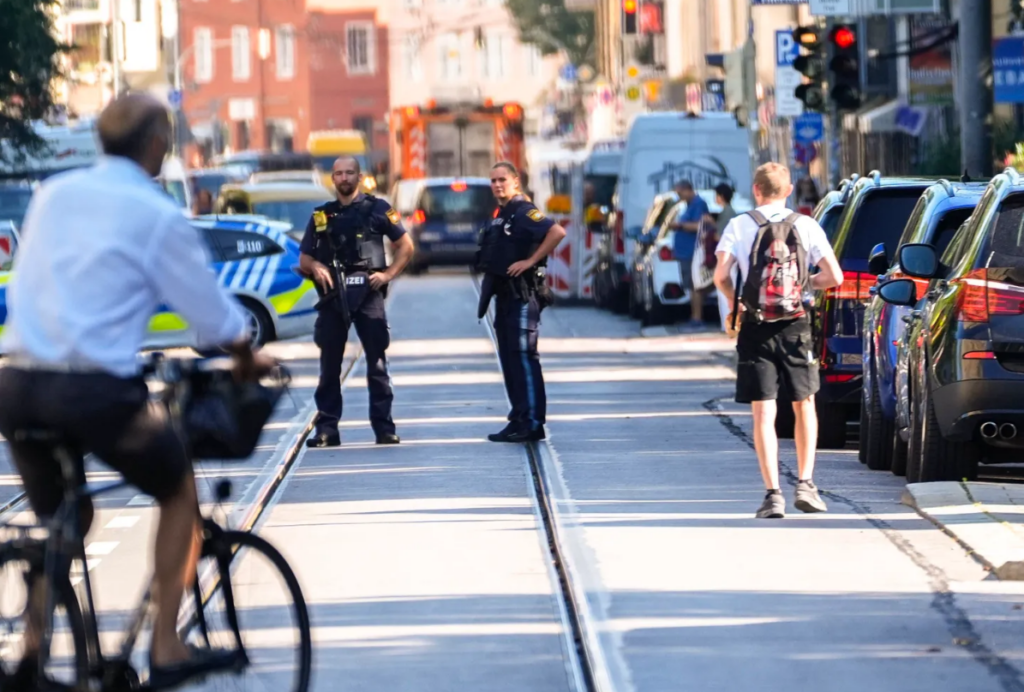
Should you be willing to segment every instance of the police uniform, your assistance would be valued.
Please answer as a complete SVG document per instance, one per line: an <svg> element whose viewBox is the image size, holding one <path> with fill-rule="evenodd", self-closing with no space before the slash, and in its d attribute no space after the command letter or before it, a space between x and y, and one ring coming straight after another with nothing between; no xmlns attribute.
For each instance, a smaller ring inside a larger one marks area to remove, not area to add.
<svg viewBox="0 0 1024 692"><path fill-rule="evenodd" d="M299 249L329 267L334 254L345 275L344 297L350 318L364 349L370 404L369 409L370 421L378 443L396 443L395 426L391 413L393 394L385 353L391 341L385 310L386 285L383 290L372 290L368 280L369 275L386 269L383 236L395 242L405 234L398 215L386 202L370 195L360 194L351 204L343 205L336 200L315 208ZM318 410L315 435L308 443L312 446L332 446L340 443L338 424L342 414L341 371L349 324L342 310L332 301L320 300L313 338L320 351L320 375L314 397ZM324 298L324 292L318 285L317 289Z"/></svg>
<svg viewBox="0 0 1024 692"><path fill-rule="evenodd" d="M497 214L482 236L480 268L484 275L484 295L487 302L492 293L495 301L494 327L506 390L511 403L508 426L502 431L488 437L493 441L526 441L543 439L546 419L546 394L537 346L540 313L546 303L543 285L543 269L547 259L517 278L509 277L506 270L512 264L529 258L555 224L522 195L517 195L498 210ZM486 305L482 303L481 312L486 311Z"/></svg>

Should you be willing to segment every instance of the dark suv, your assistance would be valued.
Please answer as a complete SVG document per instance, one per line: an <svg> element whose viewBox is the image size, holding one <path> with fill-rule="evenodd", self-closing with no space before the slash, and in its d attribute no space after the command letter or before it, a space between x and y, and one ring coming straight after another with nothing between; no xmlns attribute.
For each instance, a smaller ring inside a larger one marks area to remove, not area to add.
<svg viewBox="0 0 1024 692"><path fill-rule="evenodd" d="M470 265L474 260L478 246L478 230L490 221L497 207L488 178L431 178L425 180L417 193L414 211L411 218L410 230L416 249L409 273L420 273L432 265Z"/></svg>
<svg viewBox="0 0 1024 692"><path fill-rule="evenodd" d="M871 296L870 291L878 276L869 272L868 263L873 249L882 244L888 253L894 253L903 230L920 196L935 180L888 177L884 179L877 170L858 179L844 191L844 207L831 240L832 245L843 272L844 282L841 287L815 292L814 348L820 359L821 388L816 397L819 430L818 445L823 448L840 448L846 445L846 422L859 417L863 360L863 342L862 329L865 307Z"/></svg>
<svg viewBox="0 0 1024 692"><path fill-rule="evenodd" d="M900 250L899 261L906 275L930 281L924 301L912 319L915 323L908 337L910 393L910 424L907 465L907 482L975 479L979 463L1018 462L1024 443L1024 377L1024 180L1011 168L993 178L966 225L941 258L931 244L907 244ZM908 278L887 283L878 289L884 301L906 307L917 303L919 286Z"/></svg>

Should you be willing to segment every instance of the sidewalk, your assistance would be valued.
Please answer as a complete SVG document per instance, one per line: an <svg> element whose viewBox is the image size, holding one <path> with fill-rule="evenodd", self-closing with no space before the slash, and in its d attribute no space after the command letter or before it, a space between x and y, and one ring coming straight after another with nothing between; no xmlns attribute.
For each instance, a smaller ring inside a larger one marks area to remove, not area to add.
<svg viewBox="0 0 1024 692"><path fill-rule="evenodd" d="M909 484L903 496L903 503L915 508L954 538L978 560L1002 580L1024 580L1024 484L988 482L932 482Z"/></svg>

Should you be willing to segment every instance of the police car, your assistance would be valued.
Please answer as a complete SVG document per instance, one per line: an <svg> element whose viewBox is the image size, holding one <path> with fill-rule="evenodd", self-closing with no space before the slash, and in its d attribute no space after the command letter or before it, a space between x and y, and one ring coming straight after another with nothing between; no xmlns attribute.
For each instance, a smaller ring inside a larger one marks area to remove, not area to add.
<svg viewBox="0 0 1024 692"><path fill-rule="evenodd" d="M191 220L207 245L219 283L235 296L248 318L250 339L254 346L260 346L268 342L304 336L312 333L316 315L314 306L318 299L313 283L299 276L294 269L299 265L299 242L288 233L292 230L291 224L270 221L259 217L217 216L201 216ZM150 322L144 348L196 347L195 336L184 319L166 306L160 306ZM6 287L11 275L11 271L0 271L0 325L7 320ZM16 230L11 226L0 230L0 249L4 249L4 237L10 237L10 254L14 255L18 240Z"/></svg>

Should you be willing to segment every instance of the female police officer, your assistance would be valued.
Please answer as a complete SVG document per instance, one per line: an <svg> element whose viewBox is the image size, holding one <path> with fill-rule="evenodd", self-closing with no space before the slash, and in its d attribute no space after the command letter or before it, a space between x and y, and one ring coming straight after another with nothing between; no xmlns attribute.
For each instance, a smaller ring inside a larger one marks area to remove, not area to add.
<svg viewBox="0 0 1024 692"><path fill-rule="evenodd" d="M481 241L480 269L484 272L483 312L492 292L496 300L494 325L506 389L512 407L508 417L509 423L501 432L489 435L488 439L495 442L527 442L545 439L546 396L537 347L539 317L549 294L539 267L566 235L566 230L546 217L522 194L518 172L512 164L499 161L491 170L492 191L500 206L490 226L484 231Z"/></svg>

